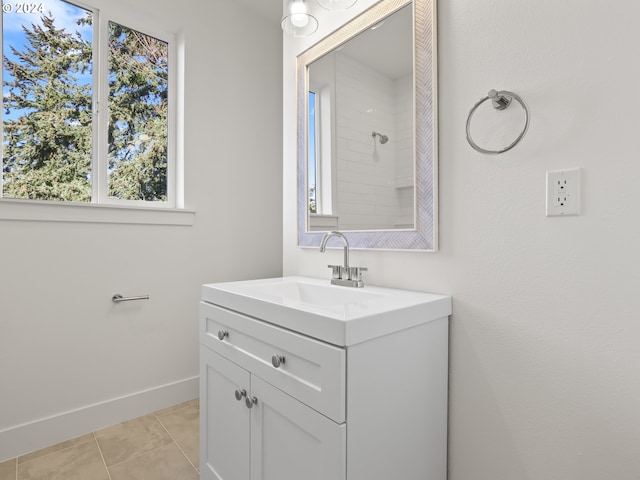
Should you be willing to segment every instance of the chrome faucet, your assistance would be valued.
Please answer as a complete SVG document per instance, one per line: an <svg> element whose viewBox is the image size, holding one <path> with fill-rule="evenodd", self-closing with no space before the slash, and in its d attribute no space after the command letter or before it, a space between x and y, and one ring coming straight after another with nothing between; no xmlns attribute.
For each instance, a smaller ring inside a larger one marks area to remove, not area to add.
<svg viewBox="0 0 640 480"><path fill-rule="evenodd" d="M321 242L320 247L320 252L324 253L326 249L326 244L329 239L333 236L335 236L341 239L343 243L344 247L344 269L349 269L349 246L347 238L341 233L337 231L332 231L324 235Z"/></svg>
<svg viewBox="0 0 640 480"><path fill-rule="evenodd" d="M367 268L363 267L349 267L349 245L346 236L337 231L331 231L323 236L320 246L320 252L325 252L327 242L331 237L335 236L341 239L344 247L344 265L328 265L328 267L332 269L332 276L331 283L337 285L355 287L363 287L362 272L367 271Z"/></svg>

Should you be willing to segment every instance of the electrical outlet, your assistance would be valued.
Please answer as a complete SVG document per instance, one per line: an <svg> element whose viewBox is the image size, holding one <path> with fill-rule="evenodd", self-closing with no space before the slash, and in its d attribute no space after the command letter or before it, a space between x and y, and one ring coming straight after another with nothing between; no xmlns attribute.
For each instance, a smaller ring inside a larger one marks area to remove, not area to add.
<svg viewBox="0 0 640 480"><path fill-rule="evenodd" d="M581 179L580 168L575 169L547 172L546 175L547 185L546 216L563 216L580 215L581 191Z"/></svg>

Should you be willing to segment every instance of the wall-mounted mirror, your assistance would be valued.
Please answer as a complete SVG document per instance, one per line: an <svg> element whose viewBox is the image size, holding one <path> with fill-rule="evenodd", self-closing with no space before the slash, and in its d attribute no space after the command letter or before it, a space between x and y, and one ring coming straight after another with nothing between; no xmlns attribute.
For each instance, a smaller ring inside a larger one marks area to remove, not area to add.
<svg viewBox="0 0 640 480"><path fill-rule="evenodd" d="M406 249L436 250L436 151L435 10L432 0L382 0L360 15L297 57L298 145L298 234L300 246L318 246L325 231L338 230L346 233L353 248Z"/></svg>

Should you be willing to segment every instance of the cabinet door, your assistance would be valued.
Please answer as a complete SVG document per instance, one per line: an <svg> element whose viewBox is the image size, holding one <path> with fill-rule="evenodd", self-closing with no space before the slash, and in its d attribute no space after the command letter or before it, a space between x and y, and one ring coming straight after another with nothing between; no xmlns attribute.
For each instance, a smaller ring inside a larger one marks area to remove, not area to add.
<svg viewBox="0 0 640 480"><path fill-rule="evenodd" d="M344 480L346 476L346 435L345 424L338 424L257 377L251 376L251 396L256 398L257 402L252 409L251 428L251 480Z"/></svg>
<svg viewBox="0 0 640 480"><path fill-rule="evenodd" d="M235 396L236 390L250 392L250 373L205 347L201 347L200 386L200 427L201 431L200 462L200 471L202 480L250 480L250 424L251 410L246 406L244 396L239 402Z"/></svg>

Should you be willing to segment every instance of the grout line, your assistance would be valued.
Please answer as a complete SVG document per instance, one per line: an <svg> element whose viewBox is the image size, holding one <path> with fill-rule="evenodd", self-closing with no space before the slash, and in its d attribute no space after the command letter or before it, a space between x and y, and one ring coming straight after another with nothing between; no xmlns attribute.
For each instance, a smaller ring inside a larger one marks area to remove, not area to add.
<svg viewBox="0 0 640 480"><path fill-rule="evenodd" d="M130 458L128 458L122 461L109 466L107 469L115 467L123 464L127 462L135 460L162 449L170 445L171 445L171 443L167 443L169 444L162 445L156 448L146 451L140 453Z"/></svg>
<svg viewBox="0 0 640 480"><path fill-rule="evenodd" d="M87 441L80 443L67 446L67 447L52 451L46 454L24 462L20 462L20 458L28 456L39 451L40 450L36 450L20 456L16 457L16 461L17 465L21 464L25 464L31 462L59 453L63 452L72 448L78 447L85 444L90 442L92 440L87 440ZM43 447L41 450L47 449L59 444L52 444L47 447ZM16 478L18 475L16 467ZM65 443L64 441L59 443Z"/></svg>
<svg viewBox="0 0 640 480"><path fill-rule="evenodd" d="M166 429L163 424L159 419L157 415L153 412L144 416L153 415L156 420L167 433L171 441L171 443L166 444L150 450L142 452L130 458L128 458L122 461L109 466L107 469L115 467L127 462L137 459L166 447L174 443L183 454L185 454L171 435ZM189 462L192 466L191 462ZM97 436L96 439L97 442Z"/></svg>
<svg viewBox="0 0 640 480"><path fill-rule="evenodd" d="M151 413L167 433L172 441L199 476L198 469L191 461L182 448L168 430L155 412ZM112 480L109 468L107 465L95 431L91 432L93 439L97 446L99 452L109 480ZM85 444L92 440L86 440L88 441L75 445L71 445L62 449L53 451L40 457L35 458L34 460L44 458L53 454L62 452L69 449ZM155 449L146 452L113 465L111 467L115 466L156 451L167 446L168 445L163 445ZM15 480L18 480L19 474L19 455L14 458L15 462ZM22 456L27 456L31 453Z"/></svg>
<svg viewBox="0 0 640 480"><path fill-rule="evenodd" d="M109 473L109 469L127 462L144 456L150 453L155 452L169 445L171 443L164 445L160 445L159 447L146 451L138 452L131 457L121 461L113 464L109 466L106 466L106 460L105 465ZM158 419L154 412L150 414L144 415L144 417L148 416L153 415L162 427L164 428L164 425ZM93 432L97 443L99 444L97 432ZM175 442L170 434L169 437L174 444ZM115 425L120 425L126 421L121 423ZM140 416L136 418L141 418Z"/></svg>
<svg viewBox="0 0 640 480"><path fill-rule="evenodd" d="M106 464L103 453L102 451L96 435L96 432L92 432L95 441L101 457L104 466L109 480L112 480L109 469Z"/></svg>
<svg viewBox="0 0 640 480"><path fill-rule="evenodd" d="M154 415L160 424L164 429L167 433L188 462L196 472L199 476L199 472L198 470L193 464L189 458L179 444L171 434L169 431L160 419L158 415L154 413Z"/></svg>
<svg viewBox="0 0 640 480"><path fill-rule="evenodd" d="M174 442L173 442L148 451L146 451L138 455L133 457L114 464L107 468L113 468L117 466L119 466L128 462L139 459L145 456L149 455L169 446L173 443L176 443Z"/></svg>

